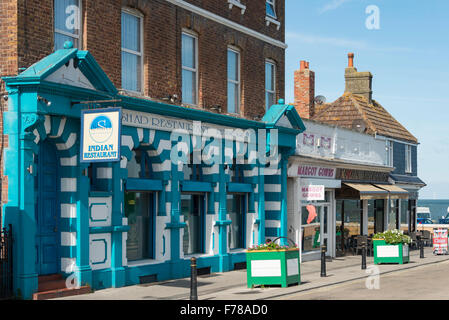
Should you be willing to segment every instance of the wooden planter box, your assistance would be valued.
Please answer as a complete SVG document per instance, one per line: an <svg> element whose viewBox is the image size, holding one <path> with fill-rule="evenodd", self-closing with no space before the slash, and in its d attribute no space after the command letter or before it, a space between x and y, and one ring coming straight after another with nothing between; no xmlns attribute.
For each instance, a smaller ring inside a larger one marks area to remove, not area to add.
<svg viewBox="0 0 449 320"><path fill-rule="evenodd" d="M383 240L373 240L374 252L374 264L388 263L392 263L403 264L409 262L409 248L408 244L388 244Z"/></svg>
<svg viewBox="0 0 449 320"><path fill-rule="evenodd" d="M256 285L280 285L284 288L293 283L300 284L300 274L299 249L286 249L284 250L271 250L249 251L246 252L247 265L247 281L248 289Z"/></svg>

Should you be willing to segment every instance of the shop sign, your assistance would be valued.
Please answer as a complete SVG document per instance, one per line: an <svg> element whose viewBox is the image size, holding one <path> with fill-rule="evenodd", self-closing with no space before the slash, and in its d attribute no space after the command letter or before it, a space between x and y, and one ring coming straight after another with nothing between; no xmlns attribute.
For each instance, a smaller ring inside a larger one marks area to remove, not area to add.
<svg viewBox="0 0 449 320"><path fill-rule="evenodd" d="M325 200L325 186L323 185L303 185L305 186L300 186L302 200L307 201L321 201Z"/></svg>
<svg viewBox="0 0 449 320"><path fill-rule="evenodd" d="M366 171L360 170L344 169L338 168L336 172L336 178L340 180L349 181L355 181L384 182L388 182L389 173L385 172Z"/></svg>
<svg viewBox="0 0 449 320"><path fill-rule="evenodd" d="M336 175L336 169L334 168L323 167L317 166L303 165L299 165L298 168L298 176L303 177L317 178L321 178L334 179Z"/></svg>
<svg viewBox="0 0 449 320"><path fill-rule="evenodd" d="M433 253L436 254L447 254L448 252L448 229L440 228L434 228L433 233Z"/></svg>
<svg viewBox="0 0 449 320"><path fill-rule="evenodd" d="M108 108L106 109L102 109L82 110L81 115L81 139L80 162L107 162L120 161L121 113L121 108Z"/></svg>

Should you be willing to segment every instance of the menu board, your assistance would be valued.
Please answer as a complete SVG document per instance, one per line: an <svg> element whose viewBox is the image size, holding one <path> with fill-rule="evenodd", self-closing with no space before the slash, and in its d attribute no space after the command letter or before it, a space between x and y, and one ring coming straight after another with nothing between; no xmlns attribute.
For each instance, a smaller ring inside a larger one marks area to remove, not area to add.
<svg viewBox="0 0 449 320"><path fill-rule="evenodd" d="M433 253L436 254L448 254L448 229L442 228L434 228L433 233Z"/></svg>

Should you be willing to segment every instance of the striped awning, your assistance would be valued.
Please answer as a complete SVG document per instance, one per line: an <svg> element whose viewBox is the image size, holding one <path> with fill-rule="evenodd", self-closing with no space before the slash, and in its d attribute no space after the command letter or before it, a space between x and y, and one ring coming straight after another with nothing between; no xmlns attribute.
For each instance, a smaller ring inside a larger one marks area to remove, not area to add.
<svg viewBox="0 0 449 320"><path fill-rule="evenodd" d="M383 189L389 192L390 196L390 199L408 199L409 197L409 192L397 186L393 185L381 185L376 184L375 186L379 188Z"/></svg>
<svg viewBox="0 0 449 320"><path fill-rule="evenodd" d="M382 199L387 199L388 197L388 191L385 190L381 188L379 188L371 184L348 183L347 183L342 183L346 186L355 190L359 193L360 197L361 200Z"/></svg>

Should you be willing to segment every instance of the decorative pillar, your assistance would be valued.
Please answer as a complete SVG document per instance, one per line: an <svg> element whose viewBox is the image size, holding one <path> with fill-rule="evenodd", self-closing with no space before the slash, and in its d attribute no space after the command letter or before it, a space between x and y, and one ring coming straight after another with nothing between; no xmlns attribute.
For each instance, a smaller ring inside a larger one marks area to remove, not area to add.
<svg viewBox="0 0 449 320"><path fill-rule="evenodd" d="M281 154L280 164L281 166L281 206L280 225L281 223L280 230L280 237L281 235L280 244L283 245L287 245L288 241L286 237L288 236L288 222L287 199L287 172L288 158L285 154Z"/></svg>
<svg viewBox="0 0 449 320"><path fill-rule="evenodd" d="M78 192L76 224L77 243L76 250L78 274L78 278L80 286L88 285L93 286L92 279L92 271L90 265L89 231L89 205L88 207L89 196L88 192L89 188L85 187L90 184L89 177L83 174L86 169L87 171L88 164L78 162L77 190ZM77 143L78 147L79 149L79 143Z"/></svg>
<svg viewBox="0 0 449 320"><path fill-rule="evenodd" d="M111 264L112 282L112 286L117 288L124 286L126 281L125 276L125 270L122 263L122 243L123 239L122 234L123 214L122 216L123 204L123 183L121 177L121 173L120 162L114 162L112 165L112 218L111 220L113 228L111 240L112 244L111 253Z"/></svg>

